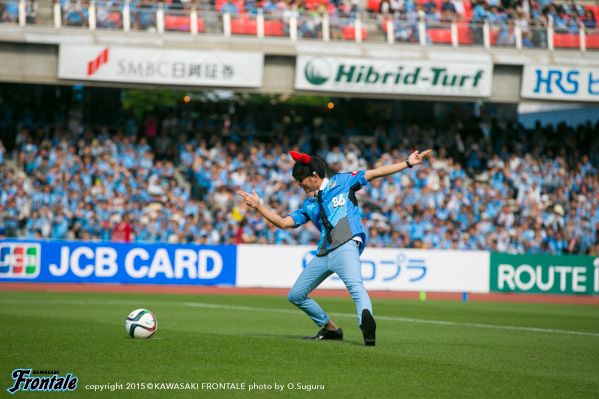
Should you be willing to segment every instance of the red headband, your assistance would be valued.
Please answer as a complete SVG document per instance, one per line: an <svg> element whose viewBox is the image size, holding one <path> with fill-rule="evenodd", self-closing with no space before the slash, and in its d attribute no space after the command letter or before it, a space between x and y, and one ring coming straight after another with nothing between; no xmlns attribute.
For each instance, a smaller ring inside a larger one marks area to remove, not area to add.
<svg viewBox="0 0 599 399"><path fill-rule="evenodd" d="M311 158L309 155L305 154L301 154L297 152L293 151L290 151L289 153L295 162L296 161L300 161L305 164L309 164L311 159Z"/></svg>

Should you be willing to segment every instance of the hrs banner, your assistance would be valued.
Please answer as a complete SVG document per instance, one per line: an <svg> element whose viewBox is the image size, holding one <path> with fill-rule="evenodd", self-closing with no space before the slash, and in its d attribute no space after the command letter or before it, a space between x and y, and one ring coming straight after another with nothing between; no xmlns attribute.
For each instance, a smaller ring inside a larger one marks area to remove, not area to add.
<svg viewBox="0 0 599 399"><path fill-rule="evenodd" d="M216 285L236 285L237 248L233 246L178 245L166 244L110 243L73 242L61 241L47 242L43 241L3 241L0 245L0 281L71 282L171 284Z"/></svg>
<svg viewBox="0 0 599 399"><path fill-rule="evenodd" d="M599 67L578 67L556 66L526 65L523 71L521 94L521 98L584 102L582 101L599 102Z"/></svg>

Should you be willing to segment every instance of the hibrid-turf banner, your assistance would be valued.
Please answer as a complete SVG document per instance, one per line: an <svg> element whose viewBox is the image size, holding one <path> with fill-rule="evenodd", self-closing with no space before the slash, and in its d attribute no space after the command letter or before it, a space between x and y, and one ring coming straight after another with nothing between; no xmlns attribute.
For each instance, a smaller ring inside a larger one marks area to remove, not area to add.
<svg viewBox="0 0 599 399"><path fill-rule="evenodd" d="M181 284L194 285L235 285L236 281L237 247L233 246L222 246L123 243L51 241L23 241L12 240L0 242L0 281L68 282L105 283Z"/></svg>
<svg viewBox="0 0 599 399"><path fill-rule="evenodd" d="M394 94L471 97L489 97L491 93L493 74L493 60L487 55L480 54L473 59L465 60L461 59L441 57L435 60L391 59L298 55L296 62L295 77L295 88L299 90L353 93L375 93Z"/></svg>
<svg viewBox="0 0 599 399"><path fill-rule="evenodd" d="M492 292L519 292L565 294L586 294L597 295L599 291L599 257L583 256L515 255L500 254L492 253L491 258L491 283L490 288Z"/></svg>

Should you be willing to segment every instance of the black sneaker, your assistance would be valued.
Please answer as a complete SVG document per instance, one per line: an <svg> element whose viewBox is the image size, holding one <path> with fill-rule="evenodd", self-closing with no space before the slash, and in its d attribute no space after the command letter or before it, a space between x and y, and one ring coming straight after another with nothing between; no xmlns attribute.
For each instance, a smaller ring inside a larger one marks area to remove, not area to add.
<svg viewBox="0 0 599 399"><path fill-rule="evenodd" d="M335 331L331 331L326 329L327 328L323 328L315 335L317 336L306 336L302 338L305 340L343 340L343 332L341 328Z"/></svg>
<svg viewBox="0 0 599 399"><path fill-rule="evenodd" d="M364 337L364 341L366 346L375 346L376 334L375 335L376 328L376 324L374 319L372 315L368 309L364 309L362 313L362 323L360 327L362 331Z"/></svg>

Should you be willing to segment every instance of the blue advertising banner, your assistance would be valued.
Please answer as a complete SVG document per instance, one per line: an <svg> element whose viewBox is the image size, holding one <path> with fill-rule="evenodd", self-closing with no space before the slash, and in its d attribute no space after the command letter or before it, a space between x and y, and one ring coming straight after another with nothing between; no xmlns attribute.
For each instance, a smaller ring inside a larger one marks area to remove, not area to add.
<svg viewBox="0 0 599 399"><path fill-rule="evenodd" d="M599 102L599 67L595 66L589 67L574 66L540 65L525 65L523 71L521 93L521 98L543 99L565 101L573 101L580 102L582 101Z"/></svg>
<svg viewBox="0 0 599 399"><path fill-rule="evenodd" d="M3 240L0 244L0 281L69 282L106 283L182 284L201 285L236 285L237 247L221 245L217 246L195 245L122 243L96 242L36 241Z"/></svg>

